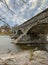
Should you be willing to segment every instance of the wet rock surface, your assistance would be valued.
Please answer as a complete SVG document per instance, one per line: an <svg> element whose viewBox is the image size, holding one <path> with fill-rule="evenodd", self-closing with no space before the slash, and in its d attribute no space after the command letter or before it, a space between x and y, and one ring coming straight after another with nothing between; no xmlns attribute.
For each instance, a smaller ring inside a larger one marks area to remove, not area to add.
<svg viewBox="0 0 48 65"><path fill-rule="evenodd" d="M48 65L48 52L44 51L36 50L38 51L34 51L30 52L31 51L25 51L17 53L12 53L4 54L0 55L0 65Z"/></svg>

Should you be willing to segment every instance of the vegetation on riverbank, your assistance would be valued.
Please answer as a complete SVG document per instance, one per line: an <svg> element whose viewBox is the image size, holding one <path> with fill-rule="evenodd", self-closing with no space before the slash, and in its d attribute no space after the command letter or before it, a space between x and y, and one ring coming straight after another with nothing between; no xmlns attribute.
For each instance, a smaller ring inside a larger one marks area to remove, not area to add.
<svg viewBox="0 0 48 65"><path fill-rule="evenodd" d="M11 35L12 32L0 32L0 35Z"/></svg>
<svg viewBox="0 0 48 65"><path fill-rule="evenodd" d="M10 26L4 25L0 27L0 35L8 35L12 34L11 28L9 27Z"/></svg>

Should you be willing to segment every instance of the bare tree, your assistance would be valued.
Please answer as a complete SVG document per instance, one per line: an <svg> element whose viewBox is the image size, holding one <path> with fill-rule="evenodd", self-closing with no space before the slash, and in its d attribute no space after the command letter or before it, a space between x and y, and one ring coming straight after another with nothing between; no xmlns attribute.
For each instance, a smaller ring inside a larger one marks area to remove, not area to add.
<svg viewBox="0 0 48 65"><path fill-rule="evenodd" d="M2 2L5 6L6 4L7 9L13 14L15 14L15 11L14 13L13 9L10 8L7 3L6 0L0 0L0 2ZM24 4L29 5L26 1L22 0L21 0ZM16 5L17 5L15 0L14 1L14 8L15 6Z"/></svg>
<svg viewBox="0 0 48 65"><path fill-rule="evenodd" d="M6 5L7 9L11 12L13 13L11 14L15 14L15 12L11 9L10 8L6 2L5 0L0 1L5 5Z"/></svg>
<svg viewBox="0 0 48 65"><path fill-rule="evenodd" d="M29 5L26 1L22 0L23 3L27 5Z"/></svg>
<svg viewBox="0 0 48 65"><path fill-rule="evenodd" d="M2 2L8 10L9 11L13 14L15 14L16 15L14 10L10 8L6 1L7 0L0 0L0 2ZM3 19L1 14L0 19L1 21L8 25L9 25L9 24L5 22L5 16ZM17 0L14 0L14 8L19 4L15 1ZM28 3L24 0L18 0L20 1L24 2L22 3L28 5ZM4 11L3 11L6 16L7 13ZM7 15L7 16L8 16L9 15Z"/></svg>
<svg viewBox="0 0 48 65"><path fill-rule="evenodd" d="M1 21L7 25L7 26L11 26L3 20L6 18L2 18L0 15L0 21Z"/></svg>

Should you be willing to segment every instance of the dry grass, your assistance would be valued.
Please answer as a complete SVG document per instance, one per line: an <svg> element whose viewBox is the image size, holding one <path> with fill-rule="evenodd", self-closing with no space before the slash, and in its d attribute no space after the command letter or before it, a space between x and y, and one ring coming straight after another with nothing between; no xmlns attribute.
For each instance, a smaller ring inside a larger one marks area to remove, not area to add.
<svg viewBox="0 0 48 65"><path fill-rule="evenodd" d="M30 50L29 55L29 60L31 61L33 58L32 59L33 55L33 50Z"/></svg>

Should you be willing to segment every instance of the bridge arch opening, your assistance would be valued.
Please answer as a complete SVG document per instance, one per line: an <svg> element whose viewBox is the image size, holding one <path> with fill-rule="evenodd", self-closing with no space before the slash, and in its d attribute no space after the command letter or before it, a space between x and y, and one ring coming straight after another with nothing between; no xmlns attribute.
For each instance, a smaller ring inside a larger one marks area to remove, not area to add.
<svg viewBox="0 0 48 65"><path fill-rule="evenodd" d="M28 34L31 38L31 40L36 39L38 39L42 37L44 39L45 37L45 40L48 34L48 23L39 23L41 24L37 24L36 26L30 28L28 32L27 31L27 36Z"/></svg>
<svg viewBox="0 0 48 65"><path fill-rule="evenodd" d="M19 35L23 34L24 33L20 30L18 30L17 33Z"/></svg>

